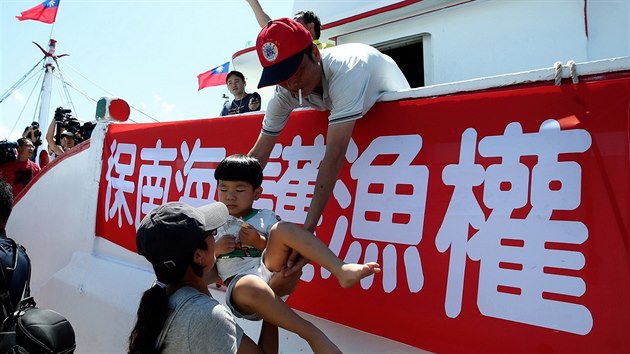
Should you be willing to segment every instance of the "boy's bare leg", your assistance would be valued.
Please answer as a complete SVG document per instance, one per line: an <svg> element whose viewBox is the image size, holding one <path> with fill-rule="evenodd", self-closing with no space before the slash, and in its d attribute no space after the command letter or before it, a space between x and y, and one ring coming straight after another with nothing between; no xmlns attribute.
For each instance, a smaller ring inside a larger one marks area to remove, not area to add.
<svg viewBox="0 0 630 354"><path fill-rule="evenodd" d="M314 353L341 353L334 343L331 342L324 333L311 323L301 317L286 305L262 279L255 275L247 275L237 280L232 293L232 302L239 312L246 314L255 313L262 317L265 321L297 334L307 341Z"/></svg>
<svg viewBox="0 0 630 354"><path fill-rule="evenodd" d="M268 269L275 272L280 272L285 265L292 249L294 249L303 256L319 264L323 267L331 272L338 280L341 286L345 288L351 287L364 277L380 272L380 267L378 263L372 262L363 264L345 263L334 254L330 249L311 233L295 224L286 222L280 222L273 226L268 240L267 247L265 251L264 262Z"/></svg>

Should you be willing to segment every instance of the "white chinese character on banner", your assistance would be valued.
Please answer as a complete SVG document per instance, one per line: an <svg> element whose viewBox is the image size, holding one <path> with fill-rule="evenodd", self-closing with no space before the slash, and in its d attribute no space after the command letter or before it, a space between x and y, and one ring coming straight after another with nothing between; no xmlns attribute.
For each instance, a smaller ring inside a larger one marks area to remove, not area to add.
<svg viewBox="0 0 630 354"><path fill-rule="evenodd" d="M352 179L357 180L351 229L351 235L358 240L378 241L388 243L382 251L383 287L386 292L392 292L397 286L397 267L399 256L394 245L404 245L406 248L402 256L407 280L407 288L412 292L420 291L424 282L421 260L417 246L421 240L424 220L429 170L426 166L411 165L422 147L422 138L418 135L377 137L357 159L358 149L352 140L345 158L353 163L350 171ZM375 243L369 243L364 252L359 241L353 241L344 260L356 263L364 253L364 262L377 260L379 250ZM331 249L338 255L348 229L348 219L342 216L337 220L330 245ZM338 181L332 193L344 210L350 206L351 194L342 182ZM361 282L362 288L367 289L372 286L373 277L366 277ZM377 162L382 157L391 157L387 163ZM322 276L327 277L329 273L322 269Z"/></svg>
<svg viewBox="0 0 630 354"><path fill-rule="evenodd" d="M480 262L477 304L481 313L487 316L583 335L591 331L592 315L586 306L547 297L543 294L556 294L564 296L579 297L586 292L586 285L582 278L563 273L582 269L585 264L584 255L577 251L554 248L553 244L580 245L588 238L588 229L581 221L551 220L553 210L575 210L581 203L581 166L573 161L559 161L558 156L565 153L583 153L591 146L591 136L583 129L561 130L558 122L552 119L544 122L537 133L523 133L519 123L510 123L502 136L487 136L479 142L479 154L483 157L500 158L501 162L485 168L475 162L476 130L468 129L463 133L459 164L446 166L442 174L444 183L455 187L448 209L436 239L436 247L441 253L451 248L445 307L448 317L457 317L461 310L466 257ZM486 219L473 193L473 187L483 185L483 204L492 211ZM528 199L531 207L526 217L522 219L512 217L513 211L528 207ZM538 157L532 172L520 159L526 156ZM469 225L477 231L469 239Z"/></svg>
<svg viewBox="0 0 630 354"><path fill-rule="evenodd" d="M135 168L136 152L137 148L135 144L118 143L115 139L110 146L111 154L108 159L107 164L107 172L105 177L107 184L105 199L105 220L107 221L117 215L118 217L118 226L122 227L123 212L129 226L133 223L133 218L131 214L125 194L133 194L135 187L133 181L126 180L126 177L132 176ZM114 198L113 202L111 201L112 195L114 191ZM117 177L113 176L115 172ZM130 161L127 163L122 161Z"/></svg>
<svg viewBox="0 0 630 354"><path fill-rule="evenodd" d="M186 142L182 142L180 150L182 156L185 163L183 170L178 170L175 175L175 180L178 191L183 193L179 200L180 201L196 207L202 206L214 200L216 189L216 181L214 177L214 173L215 169L209 168L192 167L198 163L219 163L225 158L226 152L225 148L200 148L201 140L197 139L191 151Z"/></svg>
<svg viewBox="0 0 630 354"><path fill-rule="evenodd" d="M140 224L142 217L158 206L164 204L167 200L171 182L172 174L172 166L160 165L160 162L174 162L177 156L177 148L163 148L161 140L157 140L155 148L143 148L141 151L141 159L151 163L141 165L137 184L138 188L137 196L136 215L135 221L136 227ZM149 200L144 201L145 197Z"/></svg>
<svg viewBox="0 0 630 354"><path fill-rule="evenodd" d="M324 139L322 135L318 135L312 146L304 146L300 136L295 136L291 145L283 148L278 144L275 145L281 149L281 159L288 162L288 166L284 173L280 173L281 166L280 162L269 162L265 171L265 176L270 174L281 177L275 183L266 179L263 184L263 193L276 196L276 204L274 209L273 205L269 208L275 210L284 220L297 223L303 223L306 217L308 208L311 200L310 196L313 192L313 188L318 171L319 164L323 158L325 152Z"/></svg>

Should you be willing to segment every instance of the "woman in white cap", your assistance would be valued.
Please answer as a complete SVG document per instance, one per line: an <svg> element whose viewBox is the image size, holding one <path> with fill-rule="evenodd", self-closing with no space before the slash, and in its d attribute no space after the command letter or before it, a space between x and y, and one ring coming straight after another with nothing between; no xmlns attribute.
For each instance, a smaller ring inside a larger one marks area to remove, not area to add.
<svg viewBox="0 0 630 354"><path fill-rule="evenodd" d="M216 231L228 218L228 210L223 203L214 203L198 208L194 208L183 203L169 202L155 209L142 220L137 232L137 243L138 253L144 256L153 266L157 279L154 285L143 294L137 313L137 320L129 339L129 353L276 353L278 349L278 328L263 321L259 343L254 343L235 322L230 312L209 294L208 285L216 281L214 246ZM296 277L293 285L281 279L277 292L288 294L298 282Z"/></svg>

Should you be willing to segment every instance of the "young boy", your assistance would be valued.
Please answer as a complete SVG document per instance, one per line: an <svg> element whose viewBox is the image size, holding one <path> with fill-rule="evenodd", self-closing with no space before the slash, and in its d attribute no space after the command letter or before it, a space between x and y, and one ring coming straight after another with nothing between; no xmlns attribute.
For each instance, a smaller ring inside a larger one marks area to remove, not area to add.
<svg viewBox="0 0 630 354"><path fill-rule="evenodd" d="M235 316L253 320L261 319L295 333L307 341L315 353L336 353L340 351L318 328L295 313L273 292L268 283L273 272L280 272L285 265L292 249L330 271L344 288L351 287L364 277L380 272L379 264L372 262L364 264L346 264L335 255L332 251L310 232L292 223L282 222L271 210L258 210L252 208L253 202L258 199L262 191L262 169L258 161L254 158L243 155L232 155L223 160L214 172L218 185L218 197L228 208L229 213L233 218L218 230L215 252L217 256L217 268L219 275L227 287L226 302Z"/></svg>

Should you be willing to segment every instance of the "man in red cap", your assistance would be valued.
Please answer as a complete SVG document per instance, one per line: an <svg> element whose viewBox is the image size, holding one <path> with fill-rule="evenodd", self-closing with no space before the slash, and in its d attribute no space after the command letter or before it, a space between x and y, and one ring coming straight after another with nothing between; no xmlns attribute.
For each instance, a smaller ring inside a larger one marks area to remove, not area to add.
<svg viewBox="0 0 630 354"><path fill-rule="evenodd" d="M258 35L256 48L263 70L258 88L273 85L278 85L275 95L268 104L261 132L249 155L258 158L264 168L280 133L293 109L303 106L330 111L325 154L319 168L314 193L304 225L310 232L314 231L332 191L341 168L356 120L364 116L383 93L411 88L403 74L392 59L370 46L357 43L339 45L321 52L312 42L311 34L299 23L288 18L283 18L269 22ZM303 259L293 267L292 261L288 262L289 272L306 263Z"/></svg>

